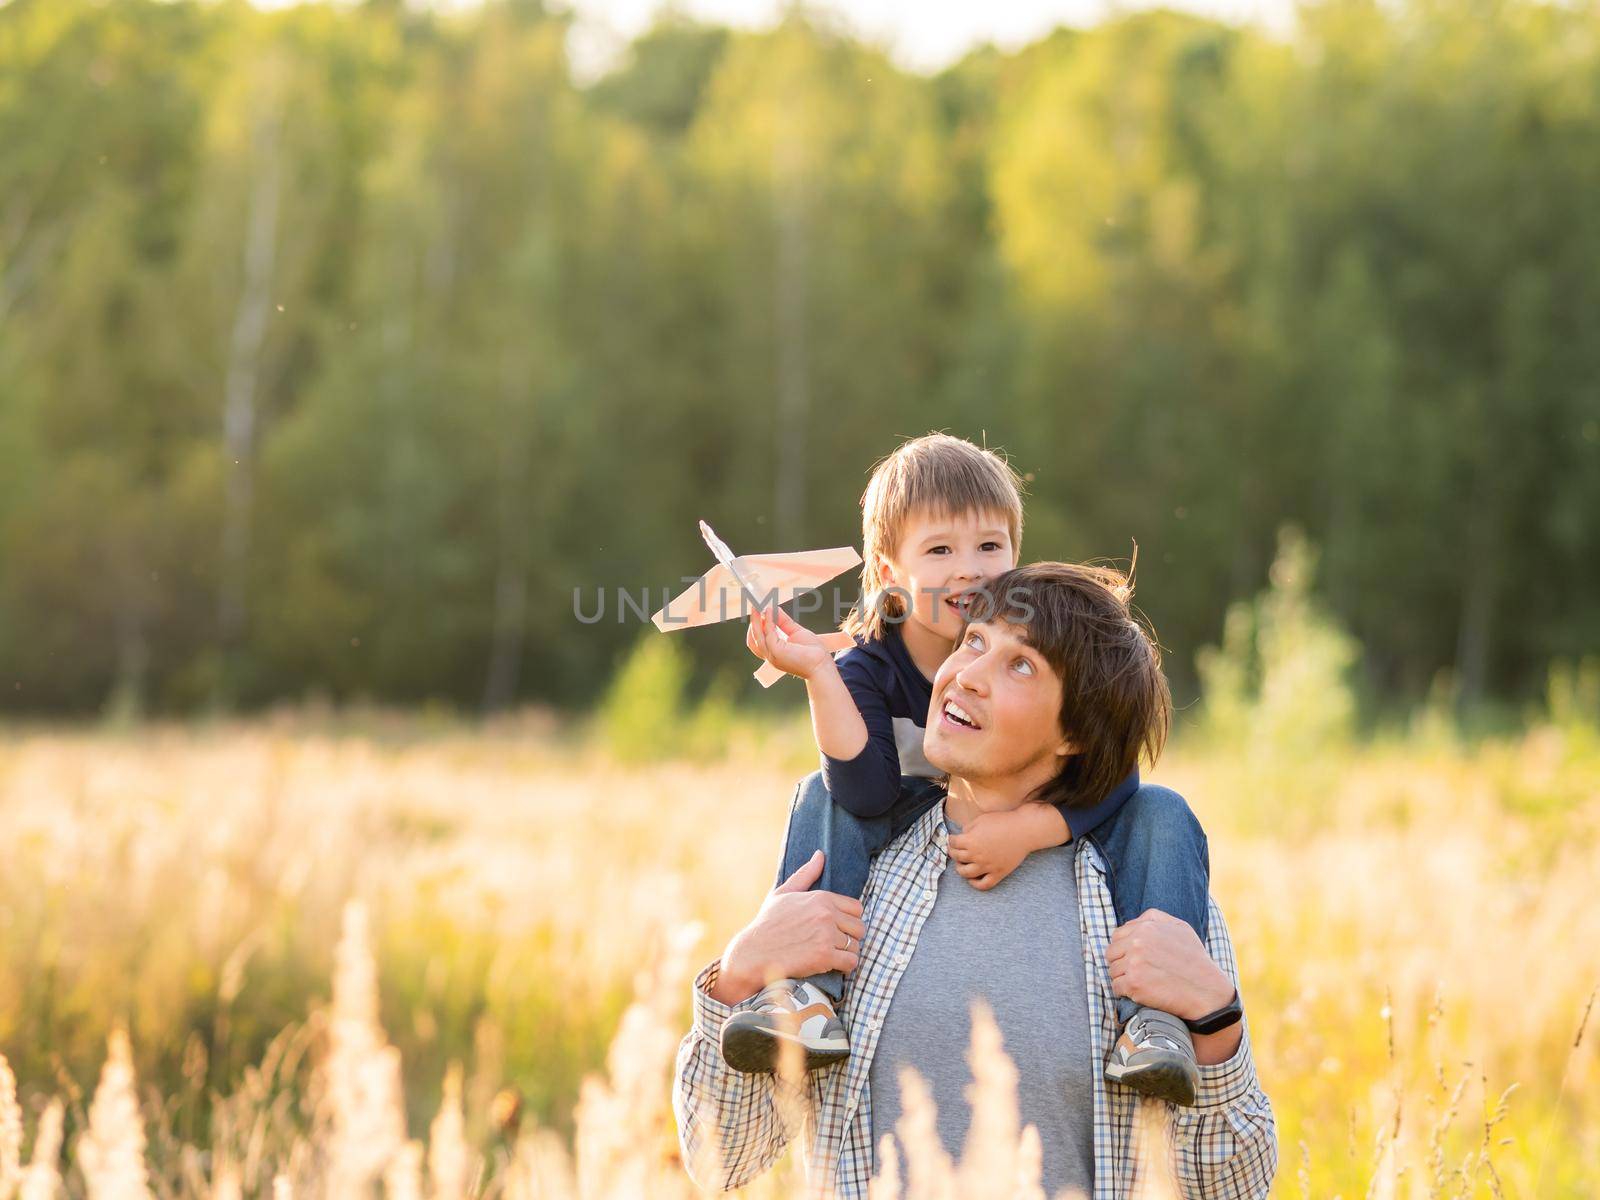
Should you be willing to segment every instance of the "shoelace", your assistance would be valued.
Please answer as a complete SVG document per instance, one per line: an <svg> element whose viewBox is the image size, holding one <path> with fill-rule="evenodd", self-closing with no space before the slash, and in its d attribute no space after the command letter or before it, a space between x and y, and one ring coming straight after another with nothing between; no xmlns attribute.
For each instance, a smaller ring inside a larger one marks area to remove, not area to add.
<svg viewBox="0 0 1600 1200"><path fill-rule="evenodd" d="M797 981L778 981L770 985L759 994L757 1008L772 1006L792 1012L802 1007L801 984Z"/></svg>

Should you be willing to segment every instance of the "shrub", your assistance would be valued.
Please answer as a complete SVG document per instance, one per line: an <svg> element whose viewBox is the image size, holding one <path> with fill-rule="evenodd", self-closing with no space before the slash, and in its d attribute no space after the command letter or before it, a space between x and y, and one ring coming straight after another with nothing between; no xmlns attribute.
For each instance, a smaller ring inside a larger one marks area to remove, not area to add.
<svg viewBox="0 0 1600 1200"><path fill-rule="evenodd" d="M686 692L690 671L687 655L677 640L652 629L643 633L614 679L597 713L598 729L607 748L618 759L629 763L664 758L680 751L686 713Z"/></svg>
<svg viewBox="0 0 1600 1200"><path fill-rule="evenodd" d="M1347 678L1359 652L1357 642L1317 605L1311 593L1317 555L1300 531L1287 527L1280 532L1277 554L1269 573L1270 586L1253 600L1232 605L1226 617L1222 647L1203 649L1197 659L1204 704L1202 726L1208 736L1223 745L1249 746L1266 755L1310 755L1343 743L1351 734L1356 705Z"/></svg>

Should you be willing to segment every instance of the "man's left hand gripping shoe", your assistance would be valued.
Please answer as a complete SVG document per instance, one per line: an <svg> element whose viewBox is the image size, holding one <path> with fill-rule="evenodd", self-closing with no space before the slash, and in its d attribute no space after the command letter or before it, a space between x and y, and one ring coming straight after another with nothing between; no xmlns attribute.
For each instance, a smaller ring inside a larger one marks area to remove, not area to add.
<svg viewBox="0 0 1600 1200"><path fill-rule="evenodd" d="M798 1044L803 1051L807 1071L846 1059L850 1053L847 1035L829 997L808 981L785 979L773 982L758 995L755 1009L736 1013L725 1022L721 1035L721 1048L725 1062L734 1069L746 1073L768 1073L776 1071L784 1044Z"/></svg>

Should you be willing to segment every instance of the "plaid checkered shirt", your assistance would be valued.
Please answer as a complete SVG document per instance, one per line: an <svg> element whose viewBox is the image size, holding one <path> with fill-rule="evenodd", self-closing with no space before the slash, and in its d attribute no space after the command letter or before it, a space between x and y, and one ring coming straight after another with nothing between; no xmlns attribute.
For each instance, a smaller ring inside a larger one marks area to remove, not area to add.
<svg viewBox="0 0 1600 1200"><path fill-rule="evenodd" d="M813 1197L866 1198L873 1160L868 1074L885 1014L934 900L948 849L941 801L874 858L863 898L866 932L856 970L848 976L838 1012L851 1035L851 1058L808 1075L801 1099L808 1193ZM1140 1186L1139 1104L1154 1107L1152 1128L1168 1130L1174 1181L1185 1200L1225 1200L1268 1195L1278 1160L1273 1110L1256 1077L1246 1023L1238 1050L1222 1064L1201 1065L1197 1103L1190 1108L1145 1098L1093 1071L1094 1200L1124 1200ZM729 1007L708 995L720 968L715 960L700 972L693 985L693 1025L678 1049L673 1098L684 1162L694 1172L709 1143L719 1148L720 1177L695 1179L704 1188L741 1187L773 1166L789 1141L774 1097L783 1083L773 1076L741 1074L723 1063L719 1042L722 1025L732 1013L754 1007L753 998ZM1097 1062L1107 1061L1118 1032L1106 953L1116 922L1104 861L1092 841L1080 839L1075 860L1092 1043ZM1221 910L1210 900L1207 947L1212 959L1238 984L1237 965Z"/></svg>

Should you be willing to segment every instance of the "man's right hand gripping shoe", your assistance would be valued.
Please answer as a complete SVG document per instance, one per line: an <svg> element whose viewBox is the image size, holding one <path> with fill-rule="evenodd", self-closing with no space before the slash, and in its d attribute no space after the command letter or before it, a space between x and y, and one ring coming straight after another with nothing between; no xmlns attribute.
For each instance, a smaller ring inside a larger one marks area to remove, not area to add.
<svg viewBox="0 0 1600 1200"><path fill-rule="evenodd" d="M806 1070L812 1070L845 1059L850 1054L847 1034L829 997L808 981L785 979L770 984L757 996L755 1009L735 1013L724 1024L721 1035L721 1051L728 1066L743 1073L769 1073L776 1070L785 1045L798 1044L803 1051Z"/></svg>

